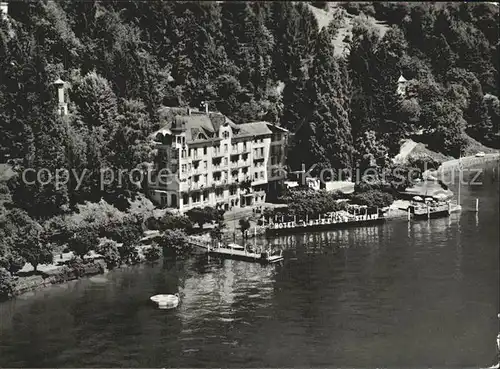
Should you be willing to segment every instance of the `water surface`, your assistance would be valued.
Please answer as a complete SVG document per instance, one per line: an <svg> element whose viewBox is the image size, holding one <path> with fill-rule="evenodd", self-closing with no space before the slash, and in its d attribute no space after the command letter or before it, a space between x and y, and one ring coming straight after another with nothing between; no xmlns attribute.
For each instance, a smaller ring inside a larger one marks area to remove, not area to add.
<svg viewBox="0 0 500 369"><path fill-rule="evenodd" d="M53 287L0 304L0 367L7 367L300 367L474 367L490 365L494 357L499 299L499 198L497 173L488 172L482 179L484 183L479 186L461 186L463 211L448 218L407 222L403 220L392 221L382 225L278 238L273 241L286 249L286 260L282 265L264 266L237 261L198 258L176 263L168 262L113 271L102 277L96 277ZM152 294L178 292L183 300L176 311L157 310L148 300ZM480 202L479 214L474 212L476 197Z"/></svg>

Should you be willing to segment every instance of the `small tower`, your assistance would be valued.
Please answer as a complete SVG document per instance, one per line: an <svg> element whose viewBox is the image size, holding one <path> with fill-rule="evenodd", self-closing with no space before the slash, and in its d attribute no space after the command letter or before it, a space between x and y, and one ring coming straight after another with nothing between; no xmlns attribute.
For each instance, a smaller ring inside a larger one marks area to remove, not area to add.
<svg viewBox="0 0 500 369"><path fill-rule="evenodd" d="M209 112L209 108L208 101L202 101L201 103L201 107L204 107L205 109L205 114L207 114L208 116Z"/></svg>
<svg viewBox="0 0 500 369"><path fill-rule="evenodd" d="M0 10L4 19L6 19L8 14L8 3L3 1L1 2L0 3Z"/></svg>
<svg viewBox="0 0 500 369"><path fill-rule="evenodd" d="M408 80L402 75L399 76L398 82L397 93L402 96L404 96L406 95L406 91Z"/></svg>
<svg viewBox="0 0 500 369"><path fill-rule="evenodd" d="M68 114L68 109L67 104L65 98L65 82L59 78L54 82L52 83L57 87L58 91L58 114L62 116L64 116Z"/></svg>

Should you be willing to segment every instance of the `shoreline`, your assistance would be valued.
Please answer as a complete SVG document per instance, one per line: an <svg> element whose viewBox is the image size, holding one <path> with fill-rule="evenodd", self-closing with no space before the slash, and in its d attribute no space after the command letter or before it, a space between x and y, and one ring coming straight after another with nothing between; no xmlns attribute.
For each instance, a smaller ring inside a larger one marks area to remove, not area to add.
<svg viewBox="0 0 500 369"><path fill-rule="evenodd" d="M16 276L13 282L14 285L12 294L0 301L5 301L10 300L27 293L38 291L51 286L62 284L87 277L102 275L109 271L103 259L92 259L78 267L61 266L55 269L47 271L40 271L35 274ZM462 169L469 169L476 166L480 166L495 161L500 161L500 153L494 153L492 154L487 154L483 157L470 156L459 159L455 159L443 162L437 170L427 172L430 174L445 174L460 168L458 163L462 162ZM394 204L390 206L387 216L387 220L406 218L407 213ZM250 239L265 236L265 227L257 226L258 230L255 234L252 230L253 226L249 230L247 239ZM231 232L224 232L226 240L232 238ZM148 262L143 258L136 264L142 264ZM127 267L132 265L123 264L115 268ZM235 222L233 220L225 219L227 223ZM245 242L246 238L241 240ZM234 228L233 232L237 231Z"/></svg>
<svg viewBox="0 0 500 369"><path fill-rule="evenodd" d="M454 170L459 168L460 163L462 164L462 168L469 169L477 165L484 165L488 163L500 160L500 153L500 152L487 154L483 157L470 156L464 157L460 159L454 159L446 161L441 164L437 170L434 170L434 172L441 173L446 173Z"/></svg>

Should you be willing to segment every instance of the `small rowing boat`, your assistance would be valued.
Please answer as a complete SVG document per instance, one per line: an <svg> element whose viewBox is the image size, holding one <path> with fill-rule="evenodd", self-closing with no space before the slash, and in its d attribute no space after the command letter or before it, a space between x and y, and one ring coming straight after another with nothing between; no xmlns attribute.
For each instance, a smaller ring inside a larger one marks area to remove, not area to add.
<svg viewBox="0 0 500 369"><path fill-rule="evenodd" d="M150 300L157 304L160 309L172 309L177 307L179 303L179 294L177 293L173 295L171 294L161 294L150 297Z"/></svg>

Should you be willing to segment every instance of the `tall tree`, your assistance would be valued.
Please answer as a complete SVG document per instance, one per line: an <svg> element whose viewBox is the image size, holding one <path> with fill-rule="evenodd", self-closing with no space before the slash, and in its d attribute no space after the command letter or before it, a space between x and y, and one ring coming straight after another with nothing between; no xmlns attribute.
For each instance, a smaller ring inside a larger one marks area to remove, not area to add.
<svg viewBox="0 0 500 369"><path fill-rule="evenodd" d="M311 116L307 119L305 135L299 130L298 139L299 147L306 156L305 163L309 165L318 164L317 169L330 168L342 169L350 167L351 163L353 146L350 123L348 113L348 102L343 94L342 84L344 80L339 63L335 56L331 36L327 29L323 29L319 34L316 46L316 51L310 80L308 86L308 90L311 97Z"/></svg>

